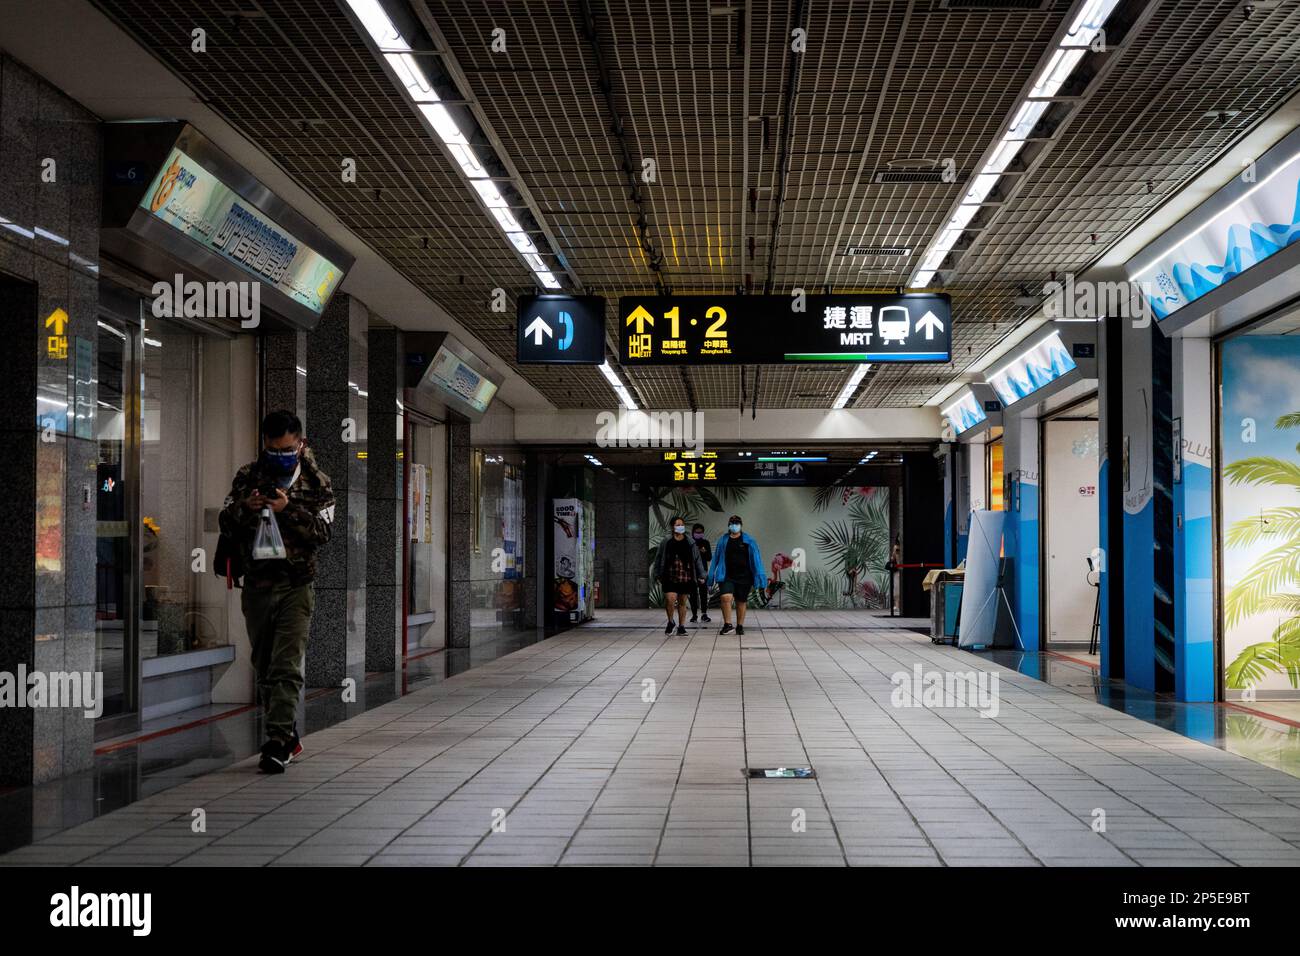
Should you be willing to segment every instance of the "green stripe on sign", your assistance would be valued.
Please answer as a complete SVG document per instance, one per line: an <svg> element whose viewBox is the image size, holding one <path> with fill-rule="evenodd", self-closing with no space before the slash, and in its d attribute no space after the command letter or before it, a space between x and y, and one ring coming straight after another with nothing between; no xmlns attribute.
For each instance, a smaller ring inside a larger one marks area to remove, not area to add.
<svg viewBox="0 0 1300 956"><path fill-rule="evenodd" d="M830 361L851 362L855 361L862 362L868 361L869 357L867 353L840 353L784 353L784 360L821 361Z"/></svg>

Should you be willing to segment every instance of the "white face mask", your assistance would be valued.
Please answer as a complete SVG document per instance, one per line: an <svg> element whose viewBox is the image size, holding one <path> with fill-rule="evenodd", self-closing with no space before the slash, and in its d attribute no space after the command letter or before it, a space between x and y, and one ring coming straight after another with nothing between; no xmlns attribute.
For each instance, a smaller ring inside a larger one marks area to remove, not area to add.
<svg viewBox="0 0 1300 956"><path fill-rule="evenodd" d="M674 526L673 531L677 534L682 534L686 531L684 526Z"/></svg>

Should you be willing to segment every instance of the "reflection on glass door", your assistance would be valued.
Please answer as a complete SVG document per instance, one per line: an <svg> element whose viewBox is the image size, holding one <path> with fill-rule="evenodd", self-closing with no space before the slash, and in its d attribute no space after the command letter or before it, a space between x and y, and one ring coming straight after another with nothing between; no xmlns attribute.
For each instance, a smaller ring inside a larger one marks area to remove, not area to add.
<svg viewBox="0 0 1300 956"><path fill-rule="evenodd" d="M98 453L97 473L96 604L96 669L104 675L103 714L106 718L130 713L135 710L136 640L132 530L135 469L129 468L134 430L131 426L134 389L130 386L134 363L134 334L126 326L100 320L98 338L97 411L95 422Z"/></svg>
<svg viewBox="0 0 1300 956"><path fill-rule="evenodd" d="M406 469L406 523L405 538L407 559L406 580L406 654L413 655L425 650L443 648L446 642L446 576L448 563L446 510L447 492L447 456L445 427L431 421L417 420L409 412L405 448L409 457Z"/></svg>

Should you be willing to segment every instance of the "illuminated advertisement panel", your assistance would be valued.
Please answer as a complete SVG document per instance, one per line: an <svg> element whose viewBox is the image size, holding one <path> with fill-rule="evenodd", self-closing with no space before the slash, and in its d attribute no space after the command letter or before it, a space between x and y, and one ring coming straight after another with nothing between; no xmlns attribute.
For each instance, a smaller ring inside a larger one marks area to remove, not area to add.
<svg viewBox="0 0 1300 956"><path fill-rule="evenodd" d="M435 355L426 379L436 385L451 397L467 404L478 413L484 413L498 389L496 384L472 368L464 361L444 347L439 349Z"/></svg>
<svg viewBox="0 0 1300 956"><path fill-rule="evenodd" d="M982 423L987 420L987 416L980 402L972 392L968 390L958 399L954 403L943 410L943 414L956 434L960 434Z"/></svg>
<svg viewBox="0 0 1300 956"><path fill-rule="evenodd" d="M343 269L298 240L181 150L174 147L139 205L160 220L319 315L343 278Z"/></svg>
<svg viewBox="0 0 1300 956"><path fill-rule="evenodd" d="M1209 199L1194 216L1204 210L1212 215L1182 239L1177 236L1180 226L1170 231L1174 234L1154 245L1161 248L1151 257L1146 251L1126 267L1130 280L1139 283L1157 320L1164 318L1215 289L1300 239L1300 152L1296 152L1270 172L1265 172L1266 160L1259 161L1261 180L1235 200L1228 199L1222 191ZM1214 214L1214 204L1226 207Z"/></svg>
<svg viewBox="0 0 1300 956"><path fill-rule="evenodd" d="M1004 407L1010 406L1073 370L1077 367L1058 333L1055 332L990 375L987 381L993 388Z"/></svg>

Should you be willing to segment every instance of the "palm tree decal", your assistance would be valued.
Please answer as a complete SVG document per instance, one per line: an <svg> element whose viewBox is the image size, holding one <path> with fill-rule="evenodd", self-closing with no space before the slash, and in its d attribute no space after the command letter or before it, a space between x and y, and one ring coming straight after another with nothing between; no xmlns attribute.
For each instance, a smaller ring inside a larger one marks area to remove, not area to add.
<svg viewBox="0 0 1300 956"><path fill-rule="evenodd" d="M889 575L885 570L891 537L890 520L890 490L886 487L827 486L814 489L813 512L825 512L837 503L843 507L838 520L824 521L809 533L829 566L797 572L783 565L779 581L785 607L810 609L853 607L882 608ZM653 568L659 542L667 532L667 518L681 513L689 523L708 516L742 510L748 491L747 487L680 485L650 488L650 523L651 545L648 550L649 567ZM652 607L661 603L662 597L658 582L650 581L649 598ZM775 594L778 588L772 586L767 593L754 589L750 600L761 602ZM772 580L779 580L774 566Z"/></svg>
<svg viewBox="0 0 1300 956"><path fill-rule="evenodd" d="M889 548L889 496L886 490L872 488L835 488L842 500L849 499L848 521L828 521L812 532L812 537L818 548L827 558L833 571L846 579L847 589L837 592L837 597L848 597L850 606L856 606L859 594L867 607L879 607L887 573L885 569ZM842 602L835 600L831 606L839 606ZM859 577L866 577L860 585Z"/></svg>
<svg viewBox="0 0 1300 956"><path fill-rule="evenodd" d="M1256 685L1271 673L1285 673L1293 689L1300 686L1300 559L1300 507L1278 507L1261 510L1259 516L1238 520L1229 527L1224 539L1227 547L1250 547L1268 536L1282 542L1258 558L1224 597L1225 628L1230 628L1252 616L1271 613L1287 615L1274 629L1271 639L1246 646L1226 668L1225 683L1231 689L1244 689ZM1300 490L1300 465L1272 457L1254 457L1228 464L1223 471L1231 484L1280 486ZM1300 426L1300 412L1279 417L1274 426L1282 430Z"/></svg>

